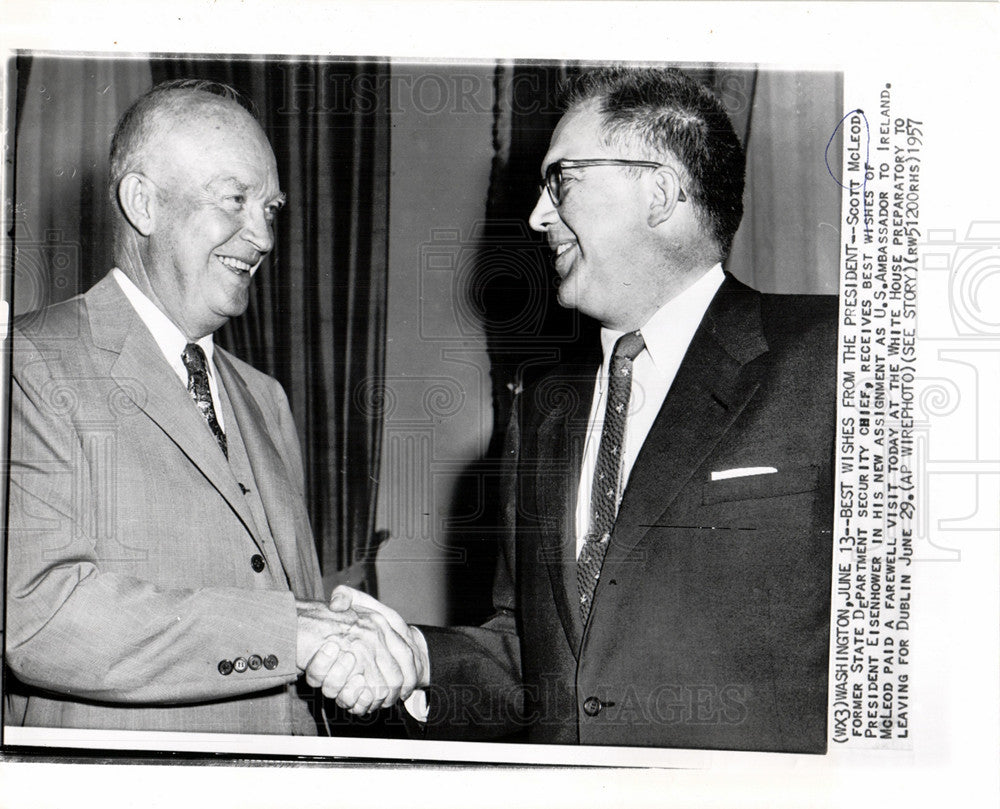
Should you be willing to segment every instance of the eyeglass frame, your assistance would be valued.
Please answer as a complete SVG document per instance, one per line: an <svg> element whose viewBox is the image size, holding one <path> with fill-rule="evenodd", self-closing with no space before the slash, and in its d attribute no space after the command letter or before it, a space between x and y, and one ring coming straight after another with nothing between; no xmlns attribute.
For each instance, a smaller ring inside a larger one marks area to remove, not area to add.
<svg viewBox="0 0 1000 809"><path fill-rule="evenodd" d="M551 162L546 168L543 181L538 187L539 195L547 191L553 205L558 208L563 203L563 195L561 191L562 180L559 181L558 194L553 191L553 182L555 175L560 174L564 168L581 168L607 166L625 166L649 168L659 168L669 166L667 164L651 161L607 158L595 158L591 159L562 159ZM678 202L686 202L687 198L682 188L679 188Z"/></svg>

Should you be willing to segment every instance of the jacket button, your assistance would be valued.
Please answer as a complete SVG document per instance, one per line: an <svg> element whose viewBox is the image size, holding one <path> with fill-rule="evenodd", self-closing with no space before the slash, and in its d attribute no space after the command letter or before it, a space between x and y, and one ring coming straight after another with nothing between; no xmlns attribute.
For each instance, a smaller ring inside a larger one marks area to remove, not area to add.
<svg viewBox="0 0 1000 809"><path fill-rule="evenodd" d="M227 660L221 660L218 665L218 669L221 675L225 676L230 674L233 670L233 665L231 661Z"/></svg>
<svg viewBox="0 0 1000 809"><path fill-rule="evenodd" d="M255 572L259 573L263 571L265 567L265 561L263 557L258 554L254 554L251 558L250 562L252 568Z"/></svg>
<svg viewBox="0 0 1000 809"><path fill-rule="evenodd" d="M275 655L271 654L265 657L263 661L264 668L268 670L272 670L276 668L278 664L278 659Z"/></svg>
<svg viewBox="0 0 1000 809"><path fill-rule="evenodd" d="M598 715L602 709L603 706L601 701L597 698L592 696L586 699L583 704L583 711L589 716L594 717Z"/></svg>
<svg viewBox="0 0 1000 809"><path fill-rule="evenodd" d="M258 655L254 654L249 657L247 661L248 666L251 670L255 671L261 668L262 664L262 658Z"/></svg>
<svg viewBox="0 0 1000 809"><path fill-rule="evenodd" d="M241 657L234 660L232 664L233 670L237 673L244 673L247 669L248 665L246 659Z"/></svg>

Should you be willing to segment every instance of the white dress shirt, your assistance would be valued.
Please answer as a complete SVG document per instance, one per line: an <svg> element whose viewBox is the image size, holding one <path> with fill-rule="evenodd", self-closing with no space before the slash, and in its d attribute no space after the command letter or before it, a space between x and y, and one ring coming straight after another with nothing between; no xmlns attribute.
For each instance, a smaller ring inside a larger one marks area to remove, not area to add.
<svg viewBox="0 0 1000 809"><path fill-rule="evenodd" d="M625 427L624 448L618 491L619 502L637 456L662 405L690 343L724 277L721 264L717 264L698 280L655 312L639 330L646 346L633 362L631 395ZM595 392L589 417L578 491L575 528L577 557L582 549L590 526L591 514L591 490L603 426L606 403L607 382L614 345L624 333L602 328L601 337L604 359L595 381Z"/></svg>
<svg viewBox="0 0 1000 809"><path fill-rule="evenodd" d="M112 274L140 318L149 330L168 363L177 375L186 390L188 383L188 373L182 358L184 350L189 341L171 319L163 312L118 268L114 268ZM209 381L215 412L220 428L226 430L219 397L218 382L214 361L214 347L213 336L209 334L196 341L206 354Z"/></svg>

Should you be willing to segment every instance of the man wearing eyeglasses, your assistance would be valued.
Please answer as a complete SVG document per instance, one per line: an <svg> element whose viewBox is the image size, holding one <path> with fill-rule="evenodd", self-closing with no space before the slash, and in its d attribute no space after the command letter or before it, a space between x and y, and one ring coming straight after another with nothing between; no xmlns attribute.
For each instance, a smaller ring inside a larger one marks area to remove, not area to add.
<svg viewBox="0 0 1000 809"><path fill-rule="evenodd" d="M744 154L727 115L715 96L677 71L608 69L582 75L572 86L542 166L544 182L529 224L547 237L559 279L558 300L601 322L602 366L559 369L521 394L507 437L506 527L494 589L495 616L481 628L420 628L430 654L426 712L408 704L423 719L427 737L480 739L521 731L528 740L560 744L638 745L799 752L825 751L837 307L835 297L761 295L727 275L722 267L742 215ZM561 410L545 406L556 388L576 393ZM354 604L373 606L359 593Z"/></svg>

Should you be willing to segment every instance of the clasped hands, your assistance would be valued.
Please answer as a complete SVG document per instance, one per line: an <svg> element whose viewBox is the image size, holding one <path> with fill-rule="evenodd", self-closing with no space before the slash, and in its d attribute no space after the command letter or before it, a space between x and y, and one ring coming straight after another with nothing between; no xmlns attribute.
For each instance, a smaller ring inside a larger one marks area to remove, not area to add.
<svg viewBox="0 0 1000 809"><path fill-rule="evenodd" d="M345 586L334 589L329 605L318 601L297 601L297 666L305 675L308 685L322 689L323 694L351 713L360 716L394 704L398 699L406 700L414 690L428 686L429 666L425 643L419 631L407 625L397 613L366 594Z"/></svg>

